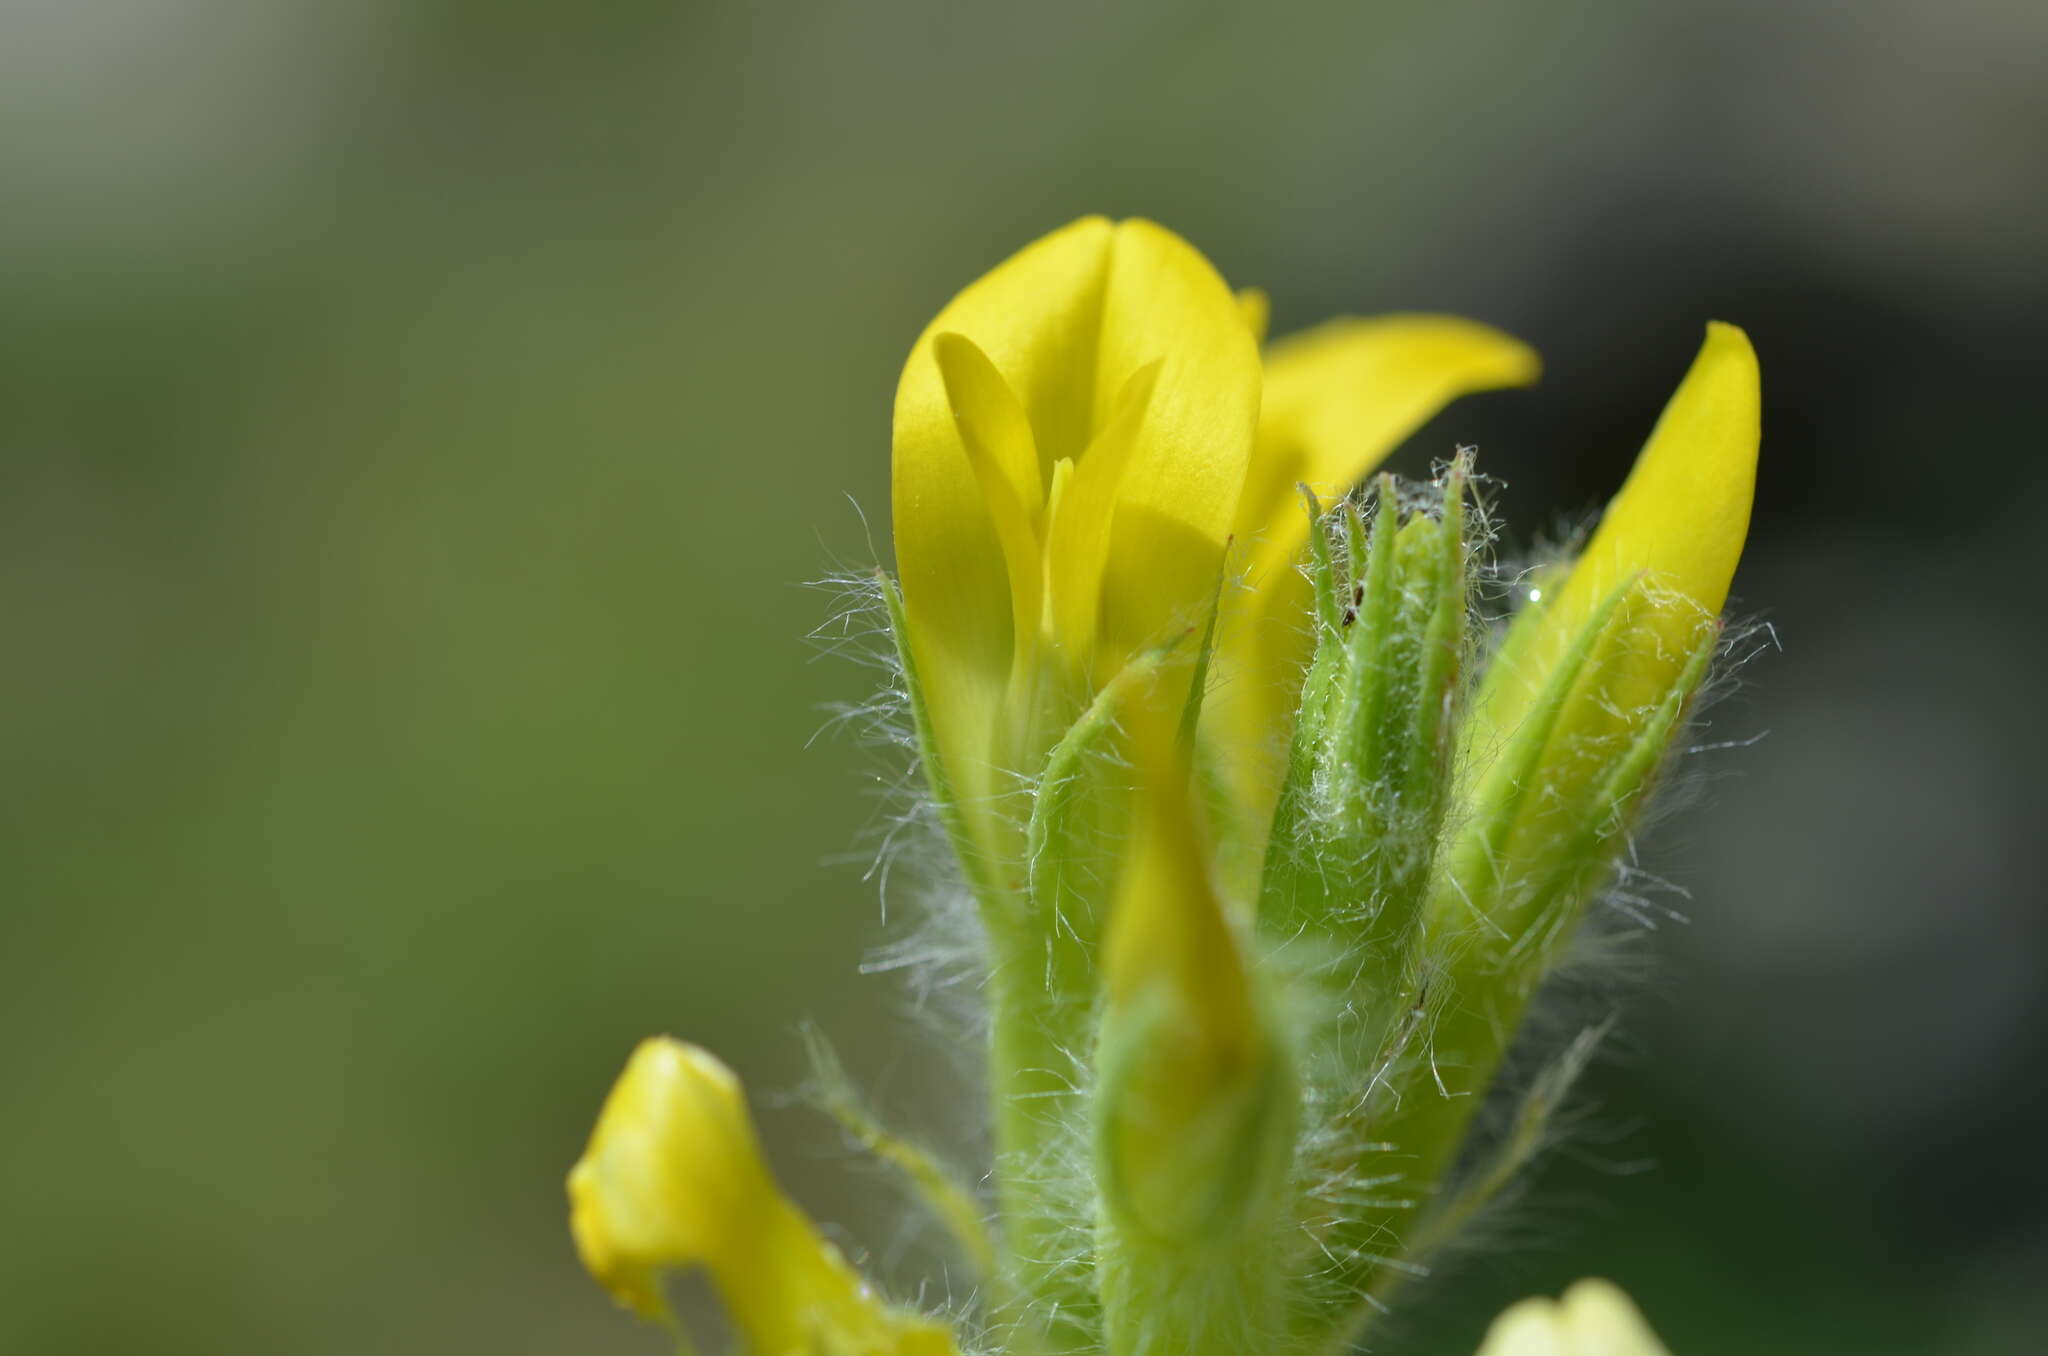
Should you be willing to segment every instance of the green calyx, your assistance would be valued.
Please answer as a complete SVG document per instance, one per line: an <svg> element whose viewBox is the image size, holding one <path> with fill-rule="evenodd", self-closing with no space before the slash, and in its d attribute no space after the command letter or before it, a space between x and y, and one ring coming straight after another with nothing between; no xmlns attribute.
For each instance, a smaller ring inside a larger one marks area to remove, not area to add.
<svg viewBox="0 0 2048 1356"><path fill-rule="evenodd" d="M992 1333L1007 1349L1040 1353L1337 1353L1347 1349L1395 1290L1488 1205L1534 1154L1606 1026L1586 1029L1512 1098L1493 1088L1524 1016L1613 872L1719 644L1716 620L1636 575L1572 620L1548 612L1562 568L1535 575L1519 611L1488 652L1473 580L1484 545L1463 456L1427 489L1382 479L1327 513L1310 499L1314 644L1254 898L1220 893L1217 841L1238 833L1203 776L1216 766L1198 715L1214 617L1134 659L1042 738L1036 767L998 807L962 812L923 726L915 673L904 674L929 783L987 934L996 1201ZM907 1149L863 1129L951 1217L962 1211ZM1150 837L1162 794L1190 826L1165 850ZM1143 752L1148 741L1175 750L1165 779Z"/></svg>

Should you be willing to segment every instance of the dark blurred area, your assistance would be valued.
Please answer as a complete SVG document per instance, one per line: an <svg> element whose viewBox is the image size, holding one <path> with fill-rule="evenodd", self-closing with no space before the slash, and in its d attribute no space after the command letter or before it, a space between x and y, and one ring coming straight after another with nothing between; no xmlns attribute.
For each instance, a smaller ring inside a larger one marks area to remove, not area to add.
<svg viewBox="0 0 2048 1356"><path fill-rule="evenodd" d="M1417 436L1400 468L1476 442L1518 548L1611 494L1712 316L1748 327L1766 375L1764 470L1739 604L1773 627L1688 765L1697 803L1645 844L1646 865L1688 887L1581 1134L1552 1156L1490 1247L1420 1293L1379 1349L1463 1356L1501 1303L1596 1272L1627 1285L1678 1353L2034 1353L2048 1348L2048 913L2024 844L2040 830L2039 369L2048 296L2048 9L2036 3L1613 5L779 5L26 0L0 11L0 757L1 1351L659 1351L575 1267L560 1182L632 1042L668 1030L716 1048L748 1078L790 1188L880 1272L910 1291L931 1257L880 1175L784 1093L803 1076L797 1022L816 1018L896 1121L962 1135L977 1095L928 1036L907 1039L903 988L858 966L888 931L858 850L884 767L848 738L806 741L872 677L805 641L830 601L799 586L839 563L885 558L889 405L902 355L949 293L1040 232L1087 211L1155 216L1274 297L1278 333L1337 312L1450 309L1503 325L1545 353L1542 387L1463 402Z"/></svg>

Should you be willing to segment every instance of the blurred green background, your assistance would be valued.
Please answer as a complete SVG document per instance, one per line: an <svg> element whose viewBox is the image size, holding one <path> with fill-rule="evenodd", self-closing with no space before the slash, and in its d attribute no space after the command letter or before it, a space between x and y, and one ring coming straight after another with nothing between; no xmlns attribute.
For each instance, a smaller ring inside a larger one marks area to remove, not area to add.
<svg viewBox="0 0 2048 1356"><path fill-rule="evenodd" d="M2040 376L2048 283L2048 11L2037 4L1300 5L623 4L21 0L0 11L0 797L0 1349L9 1352L658 1352L575 1268L560 1181L632 1042L668 1030L714 1046L747 1076L791 1189L880 1273L913 1291L935 1256L879 1175L784 1092L801 1080L799 1020L819 1020L894 1117L971 1145L973 1084L895 979L858 970L910 902L883 914L860 847L892 767L846 737L807 741L871 676L805 640L830 600L801 586L839 564L885 559L889 400L910 339L951 291L1033 236L1087 210L1158 217L1275 297L1277 332L1341 311L1456 309L1511 328L1547 354L1543 388L1467 401L1416 438L1403 466L1476 441L1521 543L1609 494L1712 315L1746 324L1765 363L1767 461L1741 599L1778 630L1708 738L1758 742L1696 759L1698 805L1650 844L1652 862L1692 888L1586 1121L1478 1255L1419 1294L1379 1350L1465 1354L1501 1302L1597 1270L1635 1291L1678 1352L2034 1353L2047 1347L2048 916L2025 844L2038 835Z"/></svg>

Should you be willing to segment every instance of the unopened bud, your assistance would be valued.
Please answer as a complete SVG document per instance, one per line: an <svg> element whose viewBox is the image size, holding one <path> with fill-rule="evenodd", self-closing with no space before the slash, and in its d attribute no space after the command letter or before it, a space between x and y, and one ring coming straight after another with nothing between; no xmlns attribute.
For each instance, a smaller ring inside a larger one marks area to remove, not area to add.
<svg viewBox="0 0 2048 1356"><path fill-rule="evenodd" d="M665 1038L642 1041L606 1102L585 1154L568 1175L572 1233L587 1270L621 1302L650 1320L674 1324L658 1280L664 1270L701 1267L709 1273L748 1349L761 1352L823 1352L838 1356L951 1356L955 1346L943 1326L881 1302L795 1205L783 1196L763 1162L738 1079L703 1049Z"/></svg>
<svg viewBox="0 0 2048 1356"><path fill-rule="evenodd" d="M1477 1356L1670 1356L1633 1303L1619 1288L1604 1280L1590 1279L1575 1283L1559 1301L1533 1297L1511 1306L1494 1321Z"/></svg>
<svg viewBox="0 0 2048 1356"><path fill-rule="evenodd" d="M1284 1177L1293 1141L1298 1096L1291 1060L1266 1011L1238 927L1213 883L1208 852L1194 821L1184 762L1139 737L1140 805L1136 834L1112 911L1104 963L1106 1001L1099 1054L1098 1155L1106 1207L1120 1226L1157 1244L1184 1247L1232 1240Z"/></svg>

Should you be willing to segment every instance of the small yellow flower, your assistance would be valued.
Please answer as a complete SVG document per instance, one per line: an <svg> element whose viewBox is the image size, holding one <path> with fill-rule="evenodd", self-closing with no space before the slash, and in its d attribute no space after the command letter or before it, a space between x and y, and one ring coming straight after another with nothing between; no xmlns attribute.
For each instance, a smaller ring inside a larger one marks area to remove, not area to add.
<svg viewBox="0 0 2048 1356"><path fill-rule="evenodd" d="M1533 1297L1511 1306L1494 1321L1477 1356L1671 1356L1623 1291L1604 1280L1587 1279L1574 1284L1559 1301Z"/></svg>
<svg viewBox="0 0 2048 1356"><path fill-rule="evenodd" d="M1034 777L1049 741L1130 658L1208 620L1226 567L1241 572L1250 593L1223 606L1206 721L1241 810L1240 831L1256 839L1269 815L1311 639L1303 624L1309 589L1296 567L1310 527L1296 485L1333 498L1359 482L1411 432L1459 394L1533 381L1540 364L1527 346L1481 324L1437 314L1337 319L1270 345L1261 359L1266 303L1257 291L1235 297L1199 252L1155 223L1084 218L1033 243L962 292L932 321L914 347L899 384L894 417L892 499L908 661L921 691L932 759L975 850L1004 856L988 805L1019 777Z"/></svg>
<svg viewBox="0 0 2048 1356"><path fill-rule="evenodd" d="M1646 592L1640 669L1611 699L1624 706L1661 696L1723 607L1747 535L1760 441L1760 378L1756 354L1743 330L1714 321L1689 372L1661 415L1627 480L1554 598L1543 598L1530 635L1518 638L1493 666L1500 679L1479 714L1496 729L1512 728L1579 632L1618 591L1638 580Z"/></svg>
<svg viewBox="0 0 2048 1356"><path fill-rule="evenodd" d="M619 1301L650 1320L674 1324L658 1282L664 1270L701 1267L709 1273L748 1348L760 1356L950 1356L956 1349L943 1326L880 1302L800 1210L782 1195L762 1158L736 1075L707 1052L672 1039L651 1038L639 1045L605 1104L588 1147L568 1177L572 1233L586 1267Z"/></svg>
<svg viewBox="0 0 2048 1356"><path fill-rule="evenodd" d="M1648 789L1719 641L1720 616L1747 533L1760 439L1760 378L1755 352L1741 329L1717 321L1587 546L1562 579L1540 577L1491 663L1463 734L1464 755L1478 775L1437 910L1439 920L1465 924L1475 906L1488 915L1488 930L1538 955L1556 945L1570 916L1552 904L1592 885L1573 864L1605 862L1594 846L1624 828L1631 808Z"/></svg>
<svg viewBox="0 0 2048 1356"><path fill-rule="evenodd" d="M1087 218L1042 238L963 291L932 321L913 349L899 384L894 418L892 495L896 549L910 651L939 761L971 823L1008 774L1035 775L1045 744L1127 660L1203 619L1217 591L1226 541L1252 446L1260 390L1258 353L1235 298L1205 259L1177 236L1150 222Z"/></svg>

